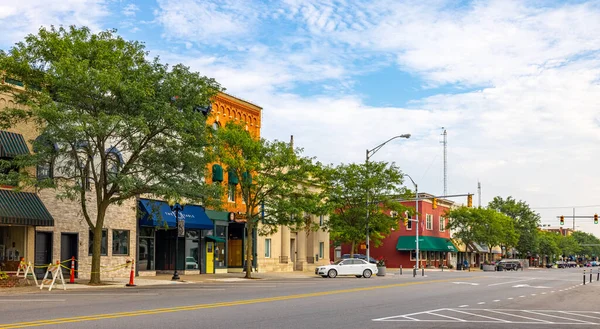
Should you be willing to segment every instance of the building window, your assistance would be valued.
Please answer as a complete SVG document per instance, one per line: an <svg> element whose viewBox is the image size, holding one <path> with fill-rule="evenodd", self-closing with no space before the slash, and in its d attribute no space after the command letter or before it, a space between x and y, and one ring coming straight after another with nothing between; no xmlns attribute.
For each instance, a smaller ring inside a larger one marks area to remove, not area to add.
<svg viewBox="0 0 600 329"><path fill-rule="evenodd" d="M323 259L324 255L324 242L320 242L319 245L319 258L322 259Z"/></svg>
<svg viewBox="0 0 600 329"><path fill-rule="evenodd" d="M129 255L129 230L112 230L112 255Z"/></svg>
<svg viewBox="0 0 600 329"><path fill-rule="evenodd" d="M107 229L103 229L102 231L101 244L101 255L106 257L107 253ZM94 233L91 229L89 232L89 254L91 257L93 250Z"/></svg>
<svg viewBox="0 0 600 329"><path fill-rule="evenodd" d="M319 224L321 227L324 226L324 215L320 215L319 218Z"/></svg>
<svg viewBox="0 0 600 329"><path fill-rule="evenodd" d="M236 185L232 184L228 184L228 201L231 202L235 202L236 200Z"/></svg>
<svg viewBox="0 0 600 329"><path fill-rule="evenodd" d="M265 239L265 258L271 258L271 239Z"/></svg>
<svg viewBox="0 0 600 329"><path fill-rule="evenodd" d="M445 232L446 228L445 218L440 216L439 221L439 231L441 232Z"/></svg>
<svg viewBox="0 0 600 329"><path fill-rule="evenodd" d="M426 217L426 229L429 230L433 230L433 216L431 214L427 214Z"/></svg>
<svg viewBox="0 0 600 329"><path fill-rule="evenodd" d="M412 223L413 223L410 218L409 218L407 222L406 229L408 230L412 230Z"/></svg>

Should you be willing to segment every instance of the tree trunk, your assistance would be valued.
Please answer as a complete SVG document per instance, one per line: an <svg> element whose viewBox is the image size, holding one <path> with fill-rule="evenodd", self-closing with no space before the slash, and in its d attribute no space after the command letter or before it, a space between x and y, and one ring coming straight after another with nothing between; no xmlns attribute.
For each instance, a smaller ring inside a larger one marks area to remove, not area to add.
<svg viewBox="0 0 600 329"><path fill-rule="evenodd" d="M353 241L351 245L351 247L350 256L353 257L355 252L356 245L357 244Z"/></svg>
<svg viewBox="0 0 600 329"><path fill-rule="evenodd" d="M89 284L100 284L101 282L100 270L101 260L101 253L102 237L103 223L105 214L105 210L101 206L98 211L95 228L93 230L93 236L94 234L92 249L92 262L90 280Z"/></svg>
<svg viewBox="0 0 600 329"><path fill-rule="evenodd" d="M252 273L251 275L252 270L253 250L253 236L254 224L250 219L247 221L246 244L246 262L245 266L246 272L245 278L251 279L252 277Z"/></svg>

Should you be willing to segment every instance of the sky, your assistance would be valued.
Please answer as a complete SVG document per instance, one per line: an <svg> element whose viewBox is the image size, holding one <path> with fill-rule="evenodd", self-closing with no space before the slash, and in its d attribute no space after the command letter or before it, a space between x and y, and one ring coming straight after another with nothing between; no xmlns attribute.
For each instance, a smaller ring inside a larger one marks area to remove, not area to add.
<svg viewBox="0 0 600 329"><path fill-rule="evenodd" d="M369 161L394 162L415 180L420 191L442 196L444 189L444 155L441 132L447 131L447 194L475 194L474 204L478 205L477 184L481 182L481 202L484 206L497 195L525 201L541 215L543 225L559 226L557 216L566 215L589 216L600 212L600 1L507 1L292 0L270 1L232 0L174 0L138 1L116 0L0 0L0 48L5 50L42 26L65 25L89 26L93 31L115 28L125 39L143 41L151 55L171 64L181 63L220 82L228 93L263 107L262 137L288 141L293 134L295 145L304 148L304 154L327 164L365 162L365 152L394 136L410 133L411 139L397 139L383 146ZM600 235L600 225L594 225L591 219L577 219L576 229ZM456 197L454 202L466 204L466 197ZM572 219L566 218L566 226L572 227Z"/></svg>

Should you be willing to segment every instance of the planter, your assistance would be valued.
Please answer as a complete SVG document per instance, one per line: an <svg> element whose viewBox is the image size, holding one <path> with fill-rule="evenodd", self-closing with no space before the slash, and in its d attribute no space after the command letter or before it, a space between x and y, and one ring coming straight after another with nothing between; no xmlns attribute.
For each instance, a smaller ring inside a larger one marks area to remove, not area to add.
<svg viewBox="0 0 600 329"><path fill-rule="evenodd" d="M17 286L19 286L21 283L21 278L11 276L6 279L0 279L0 288L11 288Z"/></svg>
<svg viewBox="0 0 600 329"><path fill-rule="evenodd" d="M496 269L495 265L483 265L483 271L496 271Z"/></svg>
<svg viewBox="0 0 600 329"><path fill-rule="evenodd" d="M385 276L386 274L386 268L385 266L381 267L379 266L377 267L378 273L375 275L380 276Z"/></svg>

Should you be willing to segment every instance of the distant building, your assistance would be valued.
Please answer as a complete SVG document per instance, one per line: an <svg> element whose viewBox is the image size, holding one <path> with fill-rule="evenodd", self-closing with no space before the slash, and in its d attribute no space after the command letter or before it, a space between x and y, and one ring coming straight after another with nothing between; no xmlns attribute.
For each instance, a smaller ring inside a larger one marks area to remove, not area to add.
<svg viewBox="0 0 600 329"><path fill-rule="evenodd" d="M456 266L458 250L451 240L450 230L446 228L448 221L444 216L446 212L450 210L454 203L445 199L437 199L437 208L433 209L433 195L425 193L419 193L419 237L420 265L425 267ZM416 260L416 245L415 232L417 227L416 222L409 221L405 227L401 219L399 228L392 230L391 234L384 239L379 247L370 246L370 256L376 259L386 259L386 267L397 268L411 268L415 266ZM349 254L351 245L342 244L333 250L332 258L339 258L344 254ZM399 202L407 207L416 208L416 200ZM358 249L358 253L366 255L366 246L362 243Z"/></svg>
<svg viewBox="0 0 600 329"><path fill-rule="evenodd" d="M541 230L544 231L556 233L566 237L567 236L571 236L569 235L573 234L574 230L570 228L556 227L557 228L549 227L542 227Z"/></svg>

